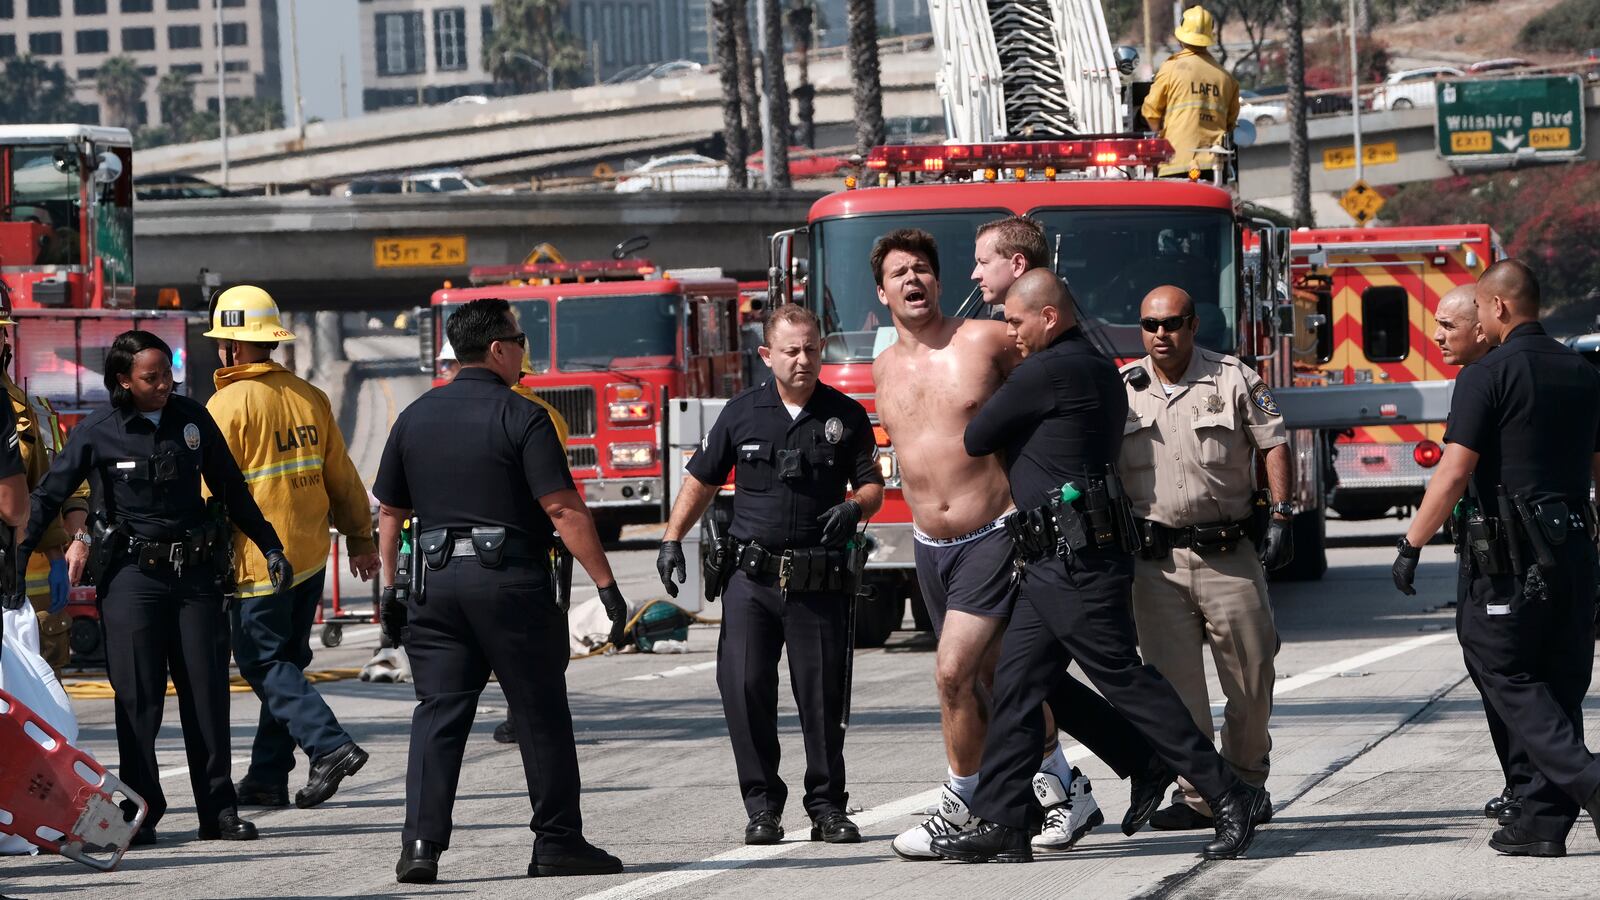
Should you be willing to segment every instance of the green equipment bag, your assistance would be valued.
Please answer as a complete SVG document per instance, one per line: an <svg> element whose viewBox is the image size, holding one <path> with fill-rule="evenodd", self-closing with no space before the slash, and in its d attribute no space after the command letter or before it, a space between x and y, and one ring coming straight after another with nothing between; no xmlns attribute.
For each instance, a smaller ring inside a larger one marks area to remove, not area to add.
<svg viewBox="0 0 1600 900"><path fill-rule="evenodd" d="M665 640L683 641L687 639L687 630L692 618L684 610L667 601L659 600L652 602L637 614L633 627L634 640L640 652L653 652L656 643Z"/></svg>

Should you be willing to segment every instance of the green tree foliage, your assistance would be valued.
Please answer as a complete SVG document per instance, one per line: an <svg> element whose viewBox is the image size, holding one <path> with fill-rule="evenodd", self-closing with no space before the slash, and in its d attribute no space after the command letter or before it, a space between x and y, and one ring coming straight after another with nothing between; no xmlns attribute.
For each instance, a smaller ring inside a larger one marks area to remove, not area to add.
<svg viewBox="0 0 1600 900"><path fill-rule="evenodd" d="M194 87L187 74L177 71L169 71L161 76L156 89L161 121L176 134L184 134L187 130L188 124L195 114Z"/></svg>
<svg viewBox="0 0 1600 900"><path fill-rule="evenodd" d="M108 59L100 66L96 79L97 90L107 107L110 124L134 129L139 123L139 106L144 95L148 80L131 56L119 55Z"/></svg>
<svg viewBox="0 0 1600 900"><path fill-rule="evenodd" d="M164 125L143 127L136 132L136 145L142 149L170 144L214 140L219 137L218 114L212 110L194 110L191 105L189 116L180 122L168 119ZM261 100L254 98L230 98L227 105L230 136L284 128L286 115L279 100Z"/></svg>
<svg viewBox="0 0 1600 900"><path fill-rule="evenodd" d="M1583 52L1589 48L1600 47L1600 0L1564 0L1525 23L1519 33L1518 44L1529 50L1553 52Z"/></svg>
<svg viewBox="0 0 1600 900"><path fill-rule="evenodd" d="M530 57L550 67L556 87L574 87L587 82L586 53L564 26L565 0L494 0L495 27L492 37L484 46L482 64L496 81L512 85L515 90L522 93L543 89L546 83L546 72L518 55Z"/></svg>
<svg viewBox="0 0 1600 900"><path fill-rule="evenodd" d="M1528 262L1540 278L1544 294L1552 307L1585 297L1600 287L1600 245L1592 237L1600 231L1600 163L1583 162L1445 179L1401 186L1384 207L1383 220L1397 225L1415 225L1490 222L1504 239L1507 252Z"/></svg>
<svg viewBox="0 0 1600 900"><path fill-rule="evenodd" d="M0 124L66 123L83 121L80 105L74 99L72 80L59 65L49 64L30 56L22 56L6 60L0 82Z"/></svg>

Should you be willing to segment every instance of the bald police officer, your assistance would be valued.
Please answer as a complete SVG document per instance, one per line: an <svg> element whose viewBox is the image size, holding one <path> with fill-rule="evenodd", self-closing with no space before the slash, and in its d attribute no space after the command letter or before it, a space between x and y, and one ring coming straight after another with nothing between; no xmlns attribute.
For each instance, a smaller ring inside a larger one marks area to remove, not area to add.
<svg viewBox="0 0 1600 900"><path fill-rule="evenodd" d="M1214 734L1202 649L1209 645L1226 699L1220 754L1245 783L1264 789L1269 767L1274 658L1279 644L1263 571L1289 562L1290 462L1284 421L1261 377L1236 358L1195 346L1197 323L1193 299L1179 287L1161 285L1143 298L1140 331L1148 356L1122 368L1129 404L1119 465L1143 542L1135 563L1133 609L1141 656L1172 683L1201 732ZM1212 828L1210 808L1192 784L1181 778L1171 805L1152 816L1149 824L1162 831ZM1271 523L1258 554L1250 533L1257 453L1264 454L1273 503Z"/></svg>

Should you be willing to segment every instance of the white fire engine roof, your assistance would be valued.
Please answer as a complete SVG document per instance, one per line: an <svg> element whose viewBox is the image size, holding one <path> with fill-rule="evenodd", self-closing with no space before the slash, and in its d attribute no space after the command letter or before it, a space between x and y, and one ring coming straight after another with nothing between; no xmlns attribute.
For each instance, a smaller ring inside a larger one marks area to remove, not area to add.
<svg viewBox="0 0 1600 900"><path fill-rule="evenodd" d="M67 124L24 124L20 125L0 125L0 144L12 145L33 144L59 144L76 140L87 140L98 144L131 147L132 141L130 132L123 128Z"/></svg>

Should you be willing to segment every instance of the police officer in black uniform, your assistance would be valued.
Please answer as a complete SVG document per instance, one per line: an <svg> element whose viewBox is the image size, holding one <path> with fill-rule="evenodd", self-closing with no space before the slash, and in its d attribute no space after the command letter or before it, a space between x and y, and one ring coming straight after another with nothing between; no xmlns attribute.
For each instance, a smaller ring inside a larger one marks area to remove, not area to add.
<svg viewBox="0 0 1600 900"><path fill-rule="evenodd" d="M1538 322L1539 286L1526 264L1511 258L1492 265L1480 279L1476 293L1479 323L1494 351L1458 374L1446 434L1447 448L1399 550L1393 569L1396 587L1410 595L1420 551L1466 494L1463 519L1468 557L1459 631L1466 664L1486 701L1506 724L1508 781L1520 786L1521 813L1490 837L1490 846L1507 855L1564 856L1567 836L1581 807L1588 811L1600 836L1600 759L1585 746L1581 706L1591 679L1594 652L1595 518L1589 499L1593 476L1600 471L1600 374L1576 353L1548 336Z"/></svg>
<svg viewBox="0 0 1600 900"><path fill-rule="evenodd" d="M1257 822L1270 814L1265 792L1242 783L1194 723L1171 685L1138 657L1131 609L1133 570L1131 535L1114 526L1117 496L1110 468L1118 457L1128 405L1123 381L1114 364L1099 353L1077 326L1066 289L1050 270L1036 269L1022 275L1008 292L1004 314L1026 357L967 426L964 445L972 457L1004 451L1013 497L1018 509L1008 524L1024 561L1020 599L1003 639L995 677L995 698L972 810L984 821L978 828L935 838L931 847L943 857L971 862L1031 862L1030 835L1043 816L1029 789L1045 734L1041 705L1070 662L1076 662L1108 701L1146 736L1164 768L1161 775L1137 780L1133 806L1149 806L1151 789L1157 799L1178 772L1197 788L1213 810L1216 839L1203 850L1206 859L1233 858L1248 848ZM1018 522L1049 529L1048 553L1022 542ZM1070 482L1080 495L1058 512L1046 504ZM1072 541L1074 523L1085 540Z"/></svg>
<svg viewBox="0 0 1600 900"><path fill-rule="evenodd" d="M628 612L547 412L510 391L519 377L526 341L505 299L480 299L461 305L448 320L447 333L463 368L452 382L425 393L399 416L386 444L373 490L379 502L385 630L407 649L418 699L411 734L402 853L395 872L400 883L434 882L440 854L449 846L452 810L467 738L489 673L496 674L517 723L536 836L528 876L621 873L622 862L584 840L579 806L580 779L564 674L569 658L566 614L557 604L549 561L553 529L595 582L612 625L611 641L619 644ZM397 610L394 583L401 523L416 513L423 591Z"/></svg>
<svg viewBox="0 0 1600 900"><path fill-rule="evenodd" d="M156 335L135 329L117 336L107 354L104 379L112 404L79 423L33 495L29 526L18 552L22 566L71 493L88 478L96 523L90 575L96 587L106 641L108 671L114 694L121 779L149 802L148 816L133 841L137 846L156 842L156 827L167 807L158 774L155 744L163 713L168 672L175 685L201 839L250 840L256 837L255 825L240 818L231 770L228 669L229 645L224 603L229 525L202 497L201 481L221 500L229 519L264 553L274 587L294 580L279 538L257 506L218 426L203 405L174 391L171 349Z"/></svg>
<svg viewBox="0 0 1600 900"><path fill-rule="evenodd" d="M781 818L788 791L778 772L777 697L779 657L786 645L807 760L804 805L812 824L811 839L837 843L859 842L859 830L845 815L847 797L843 756L846 658L849 653L848 616L853 588L844 555L859 523L881 507L883 487L870 420L861 404L816 379L821 359L821 328L815 315L794 303L776 306L766 322L760 355L773 372L773 379L731 398L693 459L669 520L657 567L670 595L687 574L680 539L703 514L732 469L736 477L718 653L718 681L747 815L746 844L773 844L783 838Z"/></svg>

